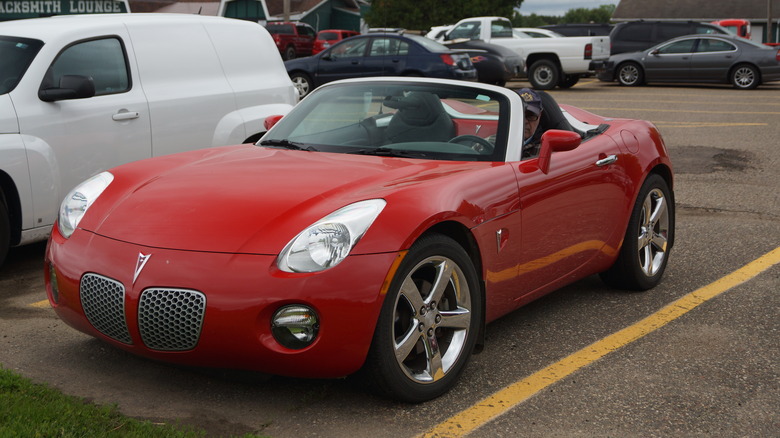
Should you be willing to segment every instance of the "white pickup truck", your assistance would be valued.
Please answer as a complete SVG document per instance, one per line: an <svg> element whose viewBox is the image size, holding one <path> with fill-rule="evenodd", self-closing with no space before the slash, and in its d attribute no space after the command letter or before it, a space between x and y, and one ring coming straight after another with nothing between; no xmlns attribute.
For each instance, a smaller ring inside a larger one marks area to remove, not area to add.
<svg viewBox="0 0 780 438"><path fill-rule="evenodd" d="M589 64L592 60L606 60L610 54L610 42L608 36L548 38L520 38L514 35L511 21L502 17L474 17L461 20L447 32L440 36L439 40L447 41L461 39L477 39L509 48L520 54L526 65L528 78L534 89L547 90L555 87L568 88L576 84L580 77L590 75Z"/></svg>

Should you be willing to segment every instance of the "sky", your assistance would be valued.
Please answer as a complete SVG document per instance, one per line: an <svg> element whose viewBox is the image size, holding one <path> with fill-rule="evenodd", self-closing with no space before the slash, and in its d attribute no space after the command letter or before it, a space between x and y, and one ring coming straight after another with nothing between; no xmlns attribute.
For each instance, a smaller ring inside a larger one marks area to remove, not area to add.
<svg viewBox="0 0 780 438"><path fill-rule="evenodd" d="M570 9L585 8L589 9L593 8L597 8L601 5L606 4L618 5L619 0L524 0L519 10L522 15L529 15L534 13L538 15L563 16Z"/></svg>

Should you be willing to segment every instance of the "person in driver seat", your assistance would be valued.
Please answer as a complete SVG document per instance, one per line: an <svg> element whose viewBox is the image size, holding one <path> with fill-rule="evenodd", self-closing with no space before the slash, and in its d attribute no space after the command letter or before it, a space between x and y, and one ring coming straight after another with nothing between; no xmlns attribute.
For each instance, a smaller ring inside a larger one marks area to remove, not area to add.
<svg viewBox="0 0 780 438"><path fill-rule="evenodd" d="M524 88L517 90L525 105L524 114L525 121L524 125L523 146L522 158L532 157L538 155L543 130L537 129L539 125L542 113L542 101L539 95L536 91L529 88Z"/></svg>

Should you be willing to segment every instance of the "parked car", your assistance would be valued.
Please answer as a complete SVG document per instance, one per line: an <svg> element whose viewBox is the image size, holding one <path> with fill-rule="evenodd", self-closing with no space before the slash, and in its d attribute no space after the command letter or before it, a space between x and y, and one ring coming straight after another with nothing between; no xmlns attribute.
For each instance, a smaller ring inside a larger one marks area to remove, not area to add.
<svg viewBox="0 0 780 438"><path fill-rule="evenodd" d="M676 22L672 21L648 21L641 20L637 21L617 23L609 35L611 43L611 55L644 50L675 37L692 34L720 34L727 35L728 31L724 28L714 24L689 21Z"/></svg>
<svg viewBox="0 0 780 438"><path fill-rule="evenodd" d="M503 86L509 81L524 74L524 64L521 56L514 51L505 47L494 44L486 43L480 40L460 40L458 41L445 43L445 46L454 49L467 51L476 70L479 82Z"/></svg>
<svg viewBox="0 0 780 438"><path fill-rule="evenodd" d="M567 37L578 36L608 36L613 28L613 25L606 23L564 23L566 24L548 25L540 26L540 28L554 31Z"/></svg>
<svg viewBox="0 0 780 438"><path fill-rule="evenodd" d="M316 33L313 27L305 23L295 22L271 22L266 25L266 28L273 38L279 52L286 61L301 56L308 56L313 54L314 44L316 37Z"/></svg>
<svg viewBox="0 0 780 438"><path fill-rule="evenodd" d="M559 128L545 131L539 151L530 156L523 149L525 99L513 90L474 82L421 78L360 78L321 86L273 126L258 145L243 145L183 153L120 166L86 181L65 198L45 255L44 274L47 296L58 317L73 327L128 352L159 361L198 367L242 369L287 376L333 378L357 373L373 390L408 403L436 398L455 385L476 346L485 344L486 324L555 289L599 272L610 286L643 291L660 283L674 242L675 211L672 166L659 131L649 122L600 116L569 106L559 107L548 94L540 122Z"/></svg>
<svg viewBox="0 0 780 438"><path fill-rule="evenodd" d="M751 24L748 20L740 19L726 19L724 20L714 21L710 23L723 27L733 34L747 39L751 39Z"/></svg>
<svg viewBox="0 0 780 438"><path fill-rule="evenodd" d="M477 81L477 72L467 52L452 50L443 45L424 37L417 35L378 32L349 38L316 55L285 62L285 66L289 75L302 97L306 95L315 88L325 83L340 79L373 76L416 76L446 78Z"/></svg>
<svg viewBox="0 0 780 438"><path fill-rule="evenodd" d="M318 32L314 43L312 54L316 54L328 48L332 45L348 37L359 35L359 32L350 30L334 29L329 29L327 30L322 30Z"/></svg>
<svg viewBox="0 0 780 438"><path fill-rule="evenodd" d="M737 89L752 89L763 83L780 80L780 49L767 46L733 35L706 35L691 35L675 38L641 52L634 52L611 56L607 62L597 70L598 78L604 81L618 80L620 84L630 86L639 85L649 82L691 82L732 83Z"/></svg>
<svg viewBox="0 0 780 438"><path fill-rule="evenodd" d="M513 28L513 33L515 37L522 38L555 38L564 37L564 35L548 29L536 28Z"/></svg>
<svg viewBox="0 0 780 438"><path fill-rule="evenodd" d="M239 20L193 15L151 14L134 13L99 16L61 16L0 22L0 265L11 247L47 239L61 200L79 182L92 175L125 162L199 148L256 141L264 131L263 120L270 114L288 110L297 102L297 92L286 76L283 64L270 36L261 26Z"/></svg>

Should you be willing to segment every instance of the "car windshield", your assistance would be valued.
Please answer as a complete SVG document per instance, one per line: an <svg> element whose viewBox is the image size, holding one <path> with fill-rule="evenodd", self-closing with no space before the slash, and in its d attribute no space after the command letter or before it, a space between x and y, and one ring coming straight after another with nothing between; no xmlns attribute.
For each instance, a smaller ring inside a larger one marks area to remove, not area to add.
<svg viewBox="0 0 780 438"><path fill-rule="evenodd" d="M32 39L4 36L0 36L0 95L8 93L13 90L26 71L32 61L40 49L43 45L42 41Z"/></svg>
<svg viewBox="0 0 780 438"><path fill-rule="evenodd" d="M258 145L300 150L458 161L504 161L509 125L509 101L503 94L465 86L400 82L371 82L334 85L320 89L301 101L297 106L264 136Z"/></svg>

